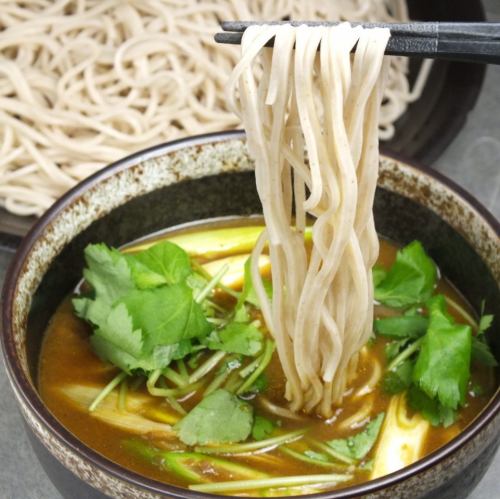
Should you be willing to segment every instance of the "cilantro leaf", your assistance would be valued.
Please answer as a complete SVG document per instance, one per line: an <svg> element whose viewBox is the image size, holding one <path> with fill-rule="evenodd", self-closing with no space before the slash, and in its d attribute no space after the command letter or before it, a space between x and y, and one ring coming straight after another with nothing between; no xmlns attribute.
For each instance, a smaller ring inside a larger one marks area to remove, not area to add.
<svg viewBox="0 0 500 499"><path fill-rule="evenodd" d="M252 439L259 441L271 437L274 431L275 426L273 422L265 417L259 416L255 416L255 418L252 430Z"/></svg>
<svg viewBox="0 0 500 499"><path fill-rule="evenodd" d="M379 281L375 287L375 299L380 302L389 306L398 308L420 303L422 303L429 299L435 286L437 277L437 270L433 261L428 257L419 241L414 241L404 248L398 251L395 262L390 269L385 277Z"/></svg>
<svg viewBox="0 0 500 499"><path fill-rule="evenodd" d="M247 393L251 393L255 394L262 393L268 388L269 384L268 378L264 371L257 378L255 381L246 392Z"/></svg>
<svg viewBox="0 0 500 499"><path fill-rule="evenodd" d="M370 451L374 445L378 437L385 414L381 413L366 425L364 429L355 435L344 439L335 439L326 443L338 453L348 458L357 460L358 461L364 458Z"/></svg>
<svg viewBox="0 0 500 499"><path fill-rule="evenodd" d="M246 261L244 267L244 279L242 291L240 295L237 303L235 309L236 313L241 309L245 302L252 304L256 307L260 307L259 301L253 285L253 282L251 274L251 256ZM263 279L264 288L269 298L273 297L272 296L272 286L271 282L267 279Z"/></svg>
<svg viewBox="0 0 500 499"><path fill-rule="evenodd" d="M480 318L479 325L478 334L482 334L483 333L490 328L494 318L494 316L490 314L486 314L488 315L482 315Z"/></svg>
<svg viewBox="0 0 500 499"><path fill-rule="evenodd" d="M388 272L385 268L380 265L376 265L372 268L372 272L373 286L375 287L379 285L386 277Z"/></svg>
<svg viewBox="0 0 500 499"><path fill-rule="evenodd" d="M412 375L414 364L412 360L407 359L396 367L396 368L385 373L382 381L382 385L385 392L389 394L397 394L407 389L410 385L412 381Z"/></svg>
<svg viewBox="0 0 500 499"><path fill-rule="evenodd" d="M128 293L134 286L130 269L124 256L116 250L109 248L104 244L95 244L86 246L84 254L87 265L83 272L85 280L92 286L94 298L74 298L73 303L77 315L97 325L105 320L116 300Z"/></svg>
<svg viewBox="0 0 500 499"><path fill-rule="evenodd" d="M233 443L246 440L252 431L253 421L253 410L251 406L226 390L218 389L207 396L180 421L174 426L181 441L189 446L224 443Z"/></svg>
<svg viewBox="0 0 500 499"><path fill-rule="evenodd" d="M154 245L146 250L136 254L127 255L127 261L131 267L134 280L138 288L144 289L156 287L162 284L177 284L185 281L186 277L191 273L191 266L188 254L180 247L168 241L164 241Z"/></svg>
<svg viewBox="0 0 500 499"><path fill-rule="evenodd" d="M262 350L263 336L262 332L254 326L250 324L245 324L237 322L232 322L221 330L213 332L208 338L207 344L210 349L217 350L222 350L231 353L236 353L248 356L254 356Z"/></svg>
<svg viewBox="0 0 500 499"><path fill-rule="evenodd" d="M472 359L473 361L489 367L496 367L498 364L495 358L488 345L484 339L484 336L472 336Z"/></svg>
<svg viewBox="0 0 500 499"><path fill-rule="evenodd" d="M443 406L437 399L430 398L427 394L414 385L412 385L408 391L408 405L414 410L419 412L434 426L442 425L447 427L454 423L456 419L456 411L451 408Z"/></svg>
<svg viewBox="0 0 500 499"><path fill-rule="evenodd" d="M385 345L384 350L387 362L389 362L398 356L401 350L407 345L408 341L407 339L402 339L404 340L399 340L391 341Z"/></svg>
<svg viewBox="0 0 500 499"><path fill-rule="evenodd" d="M383 336L395 338L417 338L425 334L428 324L428 318L420 315L412 315L408 316L393 317L389 317L381 319L376 319L374 322L374 328L376 333Z"/></svg>
<svg viewBox="0 0 500 499"><path fill-rule="evenodd" d="M413 373L413 381L419 388L431 398L436 397L445 408L455 409L465 401L466 391L470 375L470 366L472 335L470 326L456 324L446 310L445 299L443 295L438 295L429 300L428 307L430 319L427 333L423 338L420 350Z"/></svg>
<svg viewBox="0 0 500 499"><path fill-rule="evenodd" d="M143 331L145 347L149 353L156 345L171 345L190 338L204 338L212 328L206 319L200 306L194 301L191 289L185 283L145 290L137 290L130 292L119 301L125 304L133 320L134 327Z"/></svg>

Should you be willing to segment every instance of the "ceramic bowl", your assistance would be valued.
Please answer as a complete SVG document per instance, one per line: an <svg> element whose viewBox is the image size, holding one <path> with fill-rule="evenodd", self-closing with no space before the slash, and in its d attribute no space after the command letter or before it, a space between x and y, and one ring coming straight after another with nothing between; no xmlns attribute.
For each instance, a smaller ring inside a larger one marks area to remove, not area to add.
<svg viewBox="0 0 500 499"><path fill-rule="evenodd" d="M117 246L164 228L200 219L260 213L260 204L255 190L252 161L248 158L244 135L239 131L190 138L149 149L119 161L78 185L53 206L38 222L24 240L8 273L3 292L3 328L2 345L9 377L35 451L51 479L64 496L72 499L110 496L120 498L156 498L160 497L199 498L206 496L144 478L106 459L81 442L58 422L45 407L37 392L37 364L43 332L56 307L80 279L83 263L82 251L88 243L101 241ZM499 224L477 202L459 188L435 173L393 157L382 156L375 206L376 225L380 234L402 244L419 238L447 277L463 292L467 300L477 309L485 298L487 311L495 314L496 320L490 331L490 341L497 357L500 353L500 255ZM319 498L378 497L403 498L423 497L454 498L465 497L484 474L493 457L500 440L500 394L498 390L490 403L468 428L452 441L424 459L398 472L362 485L315 495Z"/></svg>

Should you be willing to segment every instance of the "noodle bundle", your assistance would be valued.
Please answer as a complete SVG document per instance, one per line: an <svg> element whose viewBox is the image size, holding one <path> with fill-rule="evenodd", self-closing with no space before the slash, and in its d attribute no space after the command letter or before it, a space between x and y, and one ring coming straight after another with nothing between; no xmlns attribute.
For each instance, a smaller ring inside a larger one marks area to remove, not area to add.
<svg viewBox="0 0 500 499"><path fill-rule="evenodd" d="M334 404L340 403L349 380L355 373L359 352L372 332L373 308L372 268L378 256L379 245L372 212L378 169L378 128L387 64L382 57L390 35L387 29L364 29L343 23L335 27L253 26L245 31L242 42L242 56L229 81L230 103L243 121L247 133L249 150L256 163L256 185L262 204L266 227L252 254L252 276L266 323L276 342L278 354L287 380L286 395L292 410L314 411L325 417L332 416ZM272 302L268 299L259 273L258 260L267 243L271 260L273 291ZM312 248L309 255L303 237L308 218L312 218ZM263 48L274 37L274 50Z"/></svg>
<svg viewBox="0 0 500 499"><path fill-rule="evenodd" d="M284 19L375 21L395 22L409 20L405 0L204 0L23 0L0 0L0 205L20 215L41 214L60 195L77 182L111 162L146 147L192 134L211 132L238 127L240 122L228 108L223 85L238 59L238 47L216 46L212 38L221 20ZM394 123L404 112L408 104L420 95L428 68L425 66L413 89L408 86L406 58L391 58L380 123L381 138L390 138L394 131Z"/></svg>

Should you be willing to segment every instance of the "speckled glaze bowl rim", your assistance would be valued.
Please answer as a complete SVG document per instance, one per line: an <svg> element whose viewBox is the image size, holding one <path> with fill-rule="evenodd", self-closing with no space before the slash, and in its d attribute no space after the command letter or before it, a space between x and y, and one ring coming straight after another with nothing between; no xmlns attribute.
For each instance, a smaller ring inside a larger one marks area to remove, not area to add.
<svg viewBox="0 0 500 499"><path fill-rule="evenodd" d="M33 386L15 361L16 354L12 344L11 316L12 306L16 296L16 284L32 247L50 223L55 218L85 192L98 183L122 171L146 160L184 149L222 141L244 139L244 131L226 131L189 137L155 146L128 156L112 164L81 182L69 191L48 209L32 228L23 240L7 272L2 294L2 321L3 327L1 339L4 360L10 383L30 410L34 412L45 427L65 445L74 451L81 459L86 460L113 476L154 494L193 498L214 497L213 494L199 493L153 480L131 471L101 455L83 443L60 423L56 419L44 405ZM499 388L484 410L467 428L451 441L415 464L381 478L335 491L307 495L308 498L325 498L334 499L358 497L361 495L379 492L432 467L461 448L490 423L500 411L500 390ZM500 239L500 222L470 194L452 181L435 171L417 164L398 155L382 153L387 156L446 186L469 204Z"/></svg>

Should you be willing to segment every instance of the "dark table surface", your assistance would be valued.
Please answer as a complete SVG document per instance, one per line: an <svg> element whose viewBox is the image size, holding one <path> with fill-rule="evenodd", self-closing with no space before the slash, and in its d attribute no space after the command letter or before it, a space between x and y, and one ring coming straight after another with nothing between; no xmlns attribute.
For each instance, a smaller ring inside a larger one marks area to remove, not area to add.
<svg viewBox="0 0 500 499"><path fill-rule="evenodd" d="M496 217L500 219L500 67L490 67L481 96L465 127L447 150L432 166L451 178L474 194ZM60 496L48 479L36 459L28 442L2 363L0 364L0 499L60 499ZM500 453L497 453L494 463L480 483L470 496L470 499L493 499L500 498ZM0 288L3 281L7 265L13 256L13 239L0 237ZM490 19L500 20L500 0L489 0L485 2ZM0 214L0 225L5 226L9 224L8 216ZM23 232L19 228L16 224L16 230Z"/></svg>

